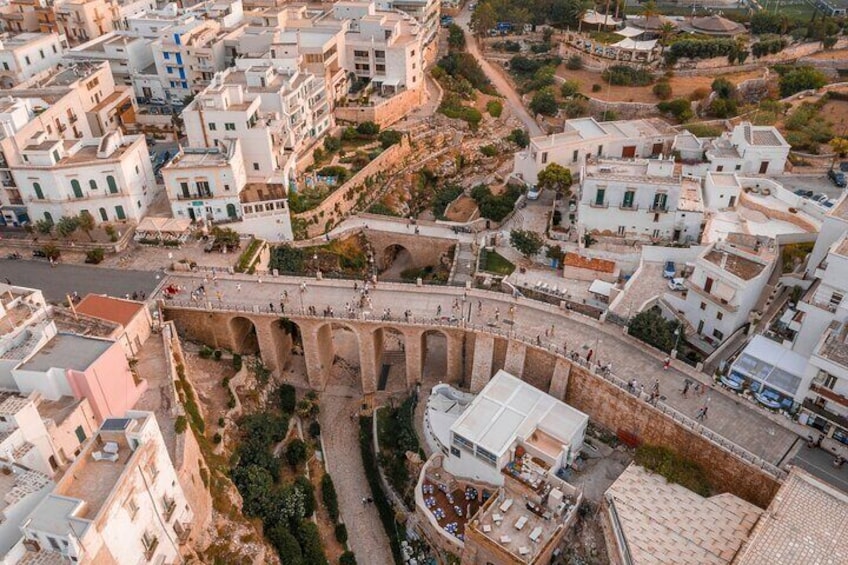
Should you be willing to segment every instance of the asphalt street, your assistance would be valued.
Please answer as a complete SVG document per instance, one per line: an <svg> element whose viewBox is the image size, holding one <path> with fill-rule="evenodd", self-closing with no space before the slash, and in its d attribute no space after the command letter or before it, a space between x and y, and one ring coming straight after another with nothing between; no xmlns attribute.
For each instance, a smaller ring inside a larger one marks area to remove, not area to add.
<svg viewBox="0 0 848 565"><path fill-rule="evenodd" d="M848 464L844 464L838 467L834 466L834 455L825 449L802 447L797 453L791 464L796 465L825 481L837 487L844 492L848 492ZM814 432L817 430L810 430Z"/></svg>
<svg viewBox="0 0 848 565"><path fill-rule="evenodd" d="M56 302L64 300L66 295L75 291L82 296L88 293L107 294L120 297L138 291L142 291L149 294L158 284L161 273L133 270L111 269L82 265L59 264L52 269L47 261L29 260L16 260L0 259L0 281L10 280L12 284L42 289L47 301Z"/></svg>

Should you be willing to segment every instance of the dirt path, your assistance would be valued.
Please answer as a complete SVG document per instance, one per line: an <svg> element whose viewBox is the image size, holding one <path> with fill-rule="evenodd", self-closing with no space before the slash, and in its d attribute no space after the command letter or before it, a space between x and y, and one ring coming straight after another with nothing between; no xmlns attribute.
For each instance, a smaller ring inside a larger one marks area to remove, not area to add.
<svg viewBox="0 0 848 565"><path fill-rule="evenodd" d="M338 495L342 519L346 524L349 536L349 545L360 563L388 564L393 562L388 540L374 504L363 505L362 498L372 496L365 476L360 453L358 435L359 429L358 422L351 419L351 415L356 413L359 407L359 395L343 396L326 392L322 395L320 420L329 471L333 479Z"/></svg>
<svg viewBox="0 0 848 565"><path fill-rule="evenodd" d="M510 106L513 114L518 117L528 130L531 137L542 135L542 130L525 108L520 97L506 78L486 60L481 54L475 38L468 28L470 20L470 11L466 5L455 21L462 29L465 35L467 50L478 62L498 93L504 95L506 103Z"/></svg>

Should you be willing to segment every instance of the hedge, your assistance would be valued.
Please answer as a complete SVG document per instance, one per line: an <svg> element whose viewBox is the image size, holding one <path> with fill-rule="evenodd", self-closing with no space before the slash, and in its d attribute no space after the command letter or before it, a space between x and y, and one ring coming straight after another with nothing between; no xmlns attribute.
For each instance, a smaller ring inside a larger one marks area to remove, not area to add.
<svg viewBox="0 0 848 565"><path fill-rule="evenodd" d="M331 476L328 474L324 474L321 480L321 494L323 503L328 512L329 515L333 522L337 522L339 518L339 510L337 494Z"/></svg>
<svg viewBox="0 0 848 565"><path fill-rule="evenodd" d="M373 450L373 417L360 417L360 431L359 438L361 455L366 478L369 484L373 499L390 544L393 557L396 565L403 565L403 561L397 534L399 524L396 523L394 511L386 496L381 484L376 456Z"/></svg>

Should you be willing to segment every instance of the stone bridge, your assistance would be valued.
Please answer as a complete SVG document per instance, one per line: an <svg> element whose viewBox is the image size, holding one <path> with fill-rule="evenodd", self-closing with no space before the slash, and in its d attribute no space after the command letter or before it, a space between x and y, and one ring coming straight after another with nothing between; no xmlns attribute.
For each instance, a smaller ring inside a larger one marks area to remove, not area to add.
<svg viewBox="0 0 848 565"><path fill-rule="evenodd" d="M446 254L452 246L457 245L457 239L453 238L426 236L414 234L415 225L408 225L408 233L396 231L389 231L369 229L363 229L363 233L373 248L378 269L383 270L389 266L400 251L404 250L408 252L411 265L417 268L438 265L442 256Z"/></svg>
<svg viewBox="0 0 848 565"><path fill-rule="evenodd" d="M164 318L172 320L183 334L212 346L244 353L258 353L267 367L280 373L296 354L303 354L309 385L319 391L328 384L333 366L340 354L340 343L355 350L363 394L378 391L383 364L403 361L406 369L405 385L410 388L423 379L424 367L440 355L437 365L445 369L437 378L475 392L480 390L497 370L502 368L588 413L593 420L612 430L626 430L648 442L671 446L709 467L721 459L731 471L711 469L713 483L759 504L768 501L782 472L774 467L789 450L798 435L718 390L711 390L710 419L702 424L690 419L704 399L684 398L675 392L686 378L698 378L691 370L660 370L662 357L609 325L542 303L490 291L381 282L370 290L368 308L349 310L349 305L361 298L361 288L355 290L353 281L274 277L261 279L244 275L218 275L214 281L197 273L170 276L162 285L183 288L176 298L161 301ZM647 384L659 379L665 399L658 409L624 390L632 376ZM592 361L613 362L616 376L585 370L587 351L593 350ZM189 301L189 292L204 284L207 297ZM387 346L402 342L401 348Z"/></svg>

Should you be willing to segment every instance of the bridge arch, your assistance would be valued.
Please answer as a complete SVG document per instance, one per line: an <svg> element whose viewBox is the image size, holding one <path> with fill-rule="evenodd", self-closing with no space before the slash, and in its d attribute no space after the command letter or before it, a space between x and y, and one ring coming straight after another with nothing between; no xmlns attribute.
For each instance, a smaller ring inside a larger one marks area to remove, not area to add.
<svg viewBox="0 0 848 565"><path fill-rule="evenodd" d="M396 243L391 243L383 248L381 252L377 254L377 266L382 274L383 278L387 277L400 279L400 272L406 269L415 268L418 264L410 250L402 244Z"/></svg>
<svg viewBox="0 0 848 565"><path fill-rule="evenodd" d="M448 370L449 358L448 350L449 338L445 332L439 329L432 328L422 332L420 336L420 373L423 379L433 378L437 378L442 381L454 384L458 384Z"/></svg>
<svg viewBox="0 0 848 565"><path fill-rule="evenodd" d="M377 390L381 391L389 389L393 391L407 388L409 367L407 363L407 338L406 331L393 326L382 326L372 330L377 358L376 366L378 371Z"/></svg>
<svg viewBox="0 0 848 565"><path fill-rule="evenodd" d="M245 355L252 355L260 352L259 340L256 326L252 319L242 316L235 316L229 320L228 326L231 338L231 342L234 353Z"/></svg>

